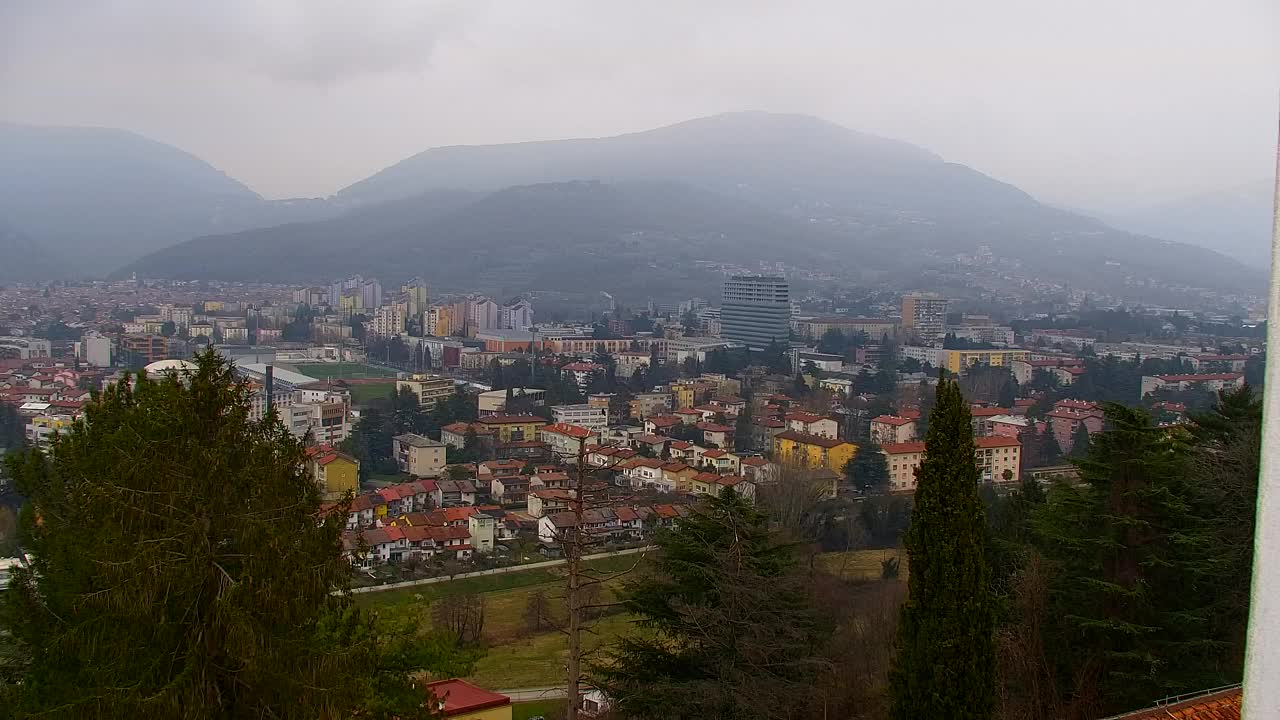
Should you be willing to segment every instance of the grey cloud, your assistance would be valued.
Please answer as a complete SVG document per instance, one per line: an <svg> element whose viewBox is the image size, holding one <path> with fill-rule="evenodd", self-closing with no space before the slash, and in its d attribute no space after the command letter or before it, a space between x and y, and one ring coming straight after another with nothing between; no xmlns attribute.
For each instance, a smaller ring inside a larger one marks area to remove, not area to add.
<svg viewBox="0 0 1280 720"><path fill-rule="evenodd" d="M723 111L751 109L812 113L860 130L913 142L1059 203L1092 206L1148 204L1171 196L1255 180L1272 170L1280 68L1279 7L1270 0L1171 3L1166 0L1081 0L1071 3L826 0L738 0L611 2L575 0L425 2L421 0L230 0L183 2L158 0L10 0L0 3L0 120L125 127L185 148L270 196L325 194L428 146L614 134Z"/></svg>

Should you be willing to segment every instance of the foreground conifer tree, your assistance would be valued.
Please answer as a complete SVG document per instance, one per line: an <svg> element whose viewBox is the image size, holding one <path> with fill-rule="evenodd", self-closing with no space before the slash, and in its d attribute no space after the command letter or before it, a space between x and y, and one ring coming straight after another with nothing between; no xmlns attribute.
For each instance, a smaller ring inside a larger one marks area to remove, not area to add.
<svg viewBox="0 0 1280 720"><path fill-rule="evenodd" d="M905 541L909 559L909 597L901 610L896 653L890 675L893 720L944 718L951 720L977 720L991 717L995 707L995 667L993 603L984 548L985 518L978 492L979 475L975 463L971 416L956 382L940 380L926 438L925 456L918 472L914 508Z"/></svg>
<svg viewBox="0 0 1280 720"><path fill-rule="evenodd" d="M261 423L249 421L249 388L235 380L231 366L211 352L198 357L194 371L116 384L87 406L84 420L59 437L47 453L31 452L11 463L14 476L30 503L23 517L23 532L34 559L33 572L19 572L0 602L0 635L10 647L0 680L0 702L11 715L62 718L283 718L416 717L424 714L422 694L409 691L406 675L381 666L375 633L346 593L349 571L339 545L345 510L322 515L319 492L304 465L304 447L270 417Z"/></svg>

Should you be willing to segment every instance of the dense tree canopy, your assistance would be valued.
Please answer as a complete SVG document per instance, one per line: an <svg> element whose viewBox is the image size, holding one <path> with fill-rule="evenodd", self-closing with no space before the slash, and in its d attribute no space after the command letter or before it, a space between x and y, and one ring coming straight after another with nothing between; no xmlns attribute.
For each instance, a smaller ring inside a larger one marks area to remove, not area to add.
<svg viewBox="0 0 1280 720"><path fill-rule="evenodd" d="M655 573L626 587L625 607L651 632L622 638L613 658L596 669L599 684L607 689L621 718L666 718L698 720L709 718L811 718L811 686L825 665L821 658L822 641L828 631L812 604L802 577L797 575L792 546L780 542L767 528L767 517L729 489L671 531L659 535Z"/></svg>
<svg viewBox="0 0 1280 720"><path fill-rule="evenodd" d="M198 368L185 378L139 379L114 385L86 407L86 418L56 440L49 454L30 452L11 464L17 483L30 500L22 528L35 559L33 571L20 570L0 606L0 622L16 647L16 663L4 666L2 706L17 714L84 719L135 717L239 718L348 718L361 708L371 709L373 696L413 698L413 692L382 692L376 688L406 687L404 674L383 674L369 620L356 609L345 591L350 573L339 543L345 511L321 515L319 491L305 466L303 447L272 417L257 423L248 420L248 387L235 381L231 367L210 351L197 359ZM405 717L421 715L421 696L407 705L379 709Z"/></svg>

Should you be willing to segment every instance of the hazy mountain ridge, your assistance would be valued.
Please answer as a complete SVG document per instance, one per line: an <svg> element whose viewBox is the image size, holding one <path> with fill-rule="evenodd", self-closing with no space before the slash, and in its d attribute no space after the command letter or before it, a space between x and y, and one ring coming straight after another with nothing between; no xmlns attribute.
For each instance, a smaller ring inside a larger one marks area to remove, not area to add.
<svg viewBox="0 0 1280 720"><path fill-rule="evenodd" d="M53 254L21 230L0 219L0 276L0 280L21 280L34 277L55 279L66 275L65 261Z"/></svg>
<svg viewBox="0 0 1280 720"><path fill-rule="evenodd" d="M1216 250L1254 267L1266 267L1270 260L1271 233L1275 187L1273 179L1268 178L1239 186L1197 194L1154 205L1127 210L1098 213L1100 217L1120 228Z"/></svg>
<svg viewBox="0 0 1280 720"><path fill-rule="evenodd" d="M357 210L335 220L248 231L234 235L197 239L152 255L125 269L146 276L221 279L313 281L343 272L375 273L390 278L421 275L435 286L461 290L476 286L517 292L531 288L599 290L624 287L657 289L672 282L704 282L711 275L695 269L697 260L751 261L792 259L820 263L838 240L834 234L708 191L673 183L634 183L611 185L588 181L513 187L489 194L443 191ZM804 247L827 245L826 254ZM793 241L799 237L809 241L797 248ZM388 215L399 215L401 222L387 222Z"/></svg>
<svg viewBox="0 0 1280 720"><path fill-rule="evenodd" d="M712 116L639 133L604 138L436 148L411 157L321 200L267 202L201 161L170 147L159 155L198 178L165 191L189 202L167 201L164 213L135 208L125 217L92 216L99 236L128 234L141 217L156 233L133 233L160 249L123 268L146 276L311 281L358 271L397 277L421 274L439 285L520 291L559 283L617 282L621 274L607 261L641 263L647 277L635 285L702 284L708 274L686 268L696 259L741 264L782 261L822 268L905 269L927 257L971 254L984 245L1001 258L1015 260L1033 276L1096 289L1152 282L1227 289L1261 287L1266 277L1210 250L1123 233L1089 217L1048 207L1018 188L904 142L867 135L813 117L750 112ZM37 239L49 237L20 222Z"/></svg>
<svg viewBox="0 0 1280 720"><path fill-rule="evenodd" d="M335 214L327 200L268 201L213 166L178 148L126 131L102 128L52 127L0 124L0 214L47 248L68 258L64 271L99 274L139 256L194 237Z"/></svg>

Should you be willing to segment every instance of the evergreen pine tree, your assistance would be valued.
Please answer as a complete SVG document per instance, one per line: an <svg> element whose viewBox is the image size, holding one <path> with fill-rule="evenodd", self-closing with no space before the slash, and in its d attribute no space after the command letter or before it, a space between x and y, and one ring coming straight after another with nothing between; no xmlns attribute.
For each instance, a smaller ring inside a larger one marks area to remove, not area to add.
<svg viewBox="0 0 1280 720"><path fill-rule="evenodd" d="M12 462L15 480L30 501L22 527L35 561L32 570L20 569L0 602L0 630L17 658L0 668L0 706L13 715L84 719L139 717L229 718L248 717L307 718L421 716L421 700L396 709L380 703L406 696L407 678L380 674L376 635L347 592L350 569L340 550L347 503L324 515L320 511L320 492L306 467L303 445L270 415L262 422L249 421L249 388L234 379L232 367L211 350L197 357L197 368L183 377L140 378L115 384L85 407L85 418L56 439L48 454L33 451Z"/></svg>
<svg viewBox="0 0 1280 720"><path fill-rule="evenodd" d="M1187 433L1179 429L1157 428L1143 410L1108 403L1105 407L1107 428L1093 437L1088 456L1077 461L1083 485L1054 485L1047 502L1036 511L1033 524L1043 554L1058 569L1050 594L1050 616L1062 620L1045 638L1050 655L1060 662L1063 688L1098 696L1103 714L1143 706L1166 696L1224 684L1212 659L1222 648L1211 638L1205 584L1215 567L1205 523L1194 514L1194 490L1189 482Z"/></svg>
<svg viewBox="0 0 1280 720"><path fill-rule="evenodd" d="M889 470L884 456L880 451L880 446L874 442L868 441L859 444L858 448L853 458L847 462L843 470L847 481L857 490L867 488L874 492L886 490L889 483Z"/></svg>
<svg viewBox="0 0 1280 720"><path fill-rule="evenodd" d="M734 442L734 450L741 452L746 452L751 450L752 444L752 439L751 416L749 406L739 412L735 421Z"/></svg>
<svg viewBox="0 0 1280 720"><path fill-rule="evenodd" d="M595 668L596 682L608 692L619 718L640 718L770 720L813 717L813 708L808 706L815 677L824 665L820 653L827 630L808 595L806 578L796 570L792 546L780 543L768 529L768 517L730 489L684 519L673 531L659 533L656 572L626 586L624 606L638 617L640 626L654 632L622 637L609 660Z"/></svg>
<svg viewBox="0 0 1280 720"><path fill-rule="evenodd" d="M924 459L918 471L914 508L905 543L908 552L909 594L900 614L896 655L889 675L893 720L916 720L921 718L978 719L991 718L995 707L995 664L993 607L985 549L985 520L978 492L979 474L975 464L970 412L955 381L943 379L939 383L927 433Z"/></svg>
<svg viewBox="0 0 1280 720"><path fill-rule="evenodd" d="M1238 390L1222 392L1213 411L1192 415L1194 433L1198 442L1193 458L1192 476L1197 493L1198 512L1202 517L1211 518L1212 555L1220 561L1203 594L1212 600L1211 635L1226 644L1220 662L1224 675L1231 683L1241 678L1250 598L1261 446L1262 407L1252 388L1247 385Z"/></svg>
<svg viewBox="0 0 1280 720"><path fill-rule="evenodd" d="M1072 442L1071 457L1076 458L1080 458L1087 457L1090 448L1091 438L1088 428L1084 422L1079 422L1072 436Z"/></svg>

